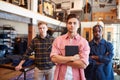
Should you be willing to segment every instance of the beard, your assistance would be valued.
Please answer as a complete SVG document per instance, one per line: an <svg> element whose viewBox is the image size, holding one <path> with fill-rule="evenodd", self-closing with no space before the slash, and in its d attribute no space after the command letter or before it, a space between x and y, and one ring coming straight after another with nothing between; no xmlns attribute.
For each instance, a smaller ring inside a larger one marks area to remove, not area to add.
<svg viewBox="0 0 120 80"><path fill-rule="evenodd" d="M93 40L97 41L101 39L103 37L99 36L97 36L93 38L95 39Z"/></svg>

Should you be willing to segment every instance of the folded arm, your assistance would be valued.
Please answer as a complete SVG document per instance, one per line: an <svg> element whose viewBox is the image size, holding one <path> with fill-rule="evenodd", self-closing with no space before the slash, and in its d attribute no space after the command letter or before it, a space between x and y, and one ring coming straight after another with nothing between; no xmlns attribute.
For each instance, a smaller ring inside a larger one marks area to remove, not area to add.
<svg viewBox="0 0 120 80"><path fill-rule="evenodd" d="M69 66L71 66L77 68L86 68L86 64L80 60L79 54L72 56L67 56L55 55L51 57L51 60L56 63L61 64L65 64Z"/></svg>

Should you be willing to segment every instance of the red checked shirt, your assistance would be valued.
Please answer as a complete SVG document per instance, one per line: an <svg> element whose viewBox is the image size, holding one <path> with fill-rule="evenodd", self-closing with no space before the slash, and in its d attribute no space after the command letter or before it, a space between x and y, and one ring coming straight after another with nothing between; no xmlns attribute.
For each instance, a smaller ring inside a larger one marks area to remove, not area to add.
<svg viewBox="0 0 120 80"><path fill-rule="evenodd" d="M78 34L72 39L72 43L71 40L68 35L69 34L65 34L65 35L60 36L55 39L52 46L51 56L50 54L51 58L53 55L60 55L65 56L65 47L66 45L70 45L79 46L79 50L80 60L82 61L87 65L89 64L89 60L88 62L89 58L89 54L90 50L89 45L86 39L85 39ZM64 80L65 78L66 71L67 69L67 65L63 64L56 64L56 68L54 78L54 80ZM84 73L84 69L80 68L73 68L72 66L72 70L73 80L86 80L85 77Z"/></svg>

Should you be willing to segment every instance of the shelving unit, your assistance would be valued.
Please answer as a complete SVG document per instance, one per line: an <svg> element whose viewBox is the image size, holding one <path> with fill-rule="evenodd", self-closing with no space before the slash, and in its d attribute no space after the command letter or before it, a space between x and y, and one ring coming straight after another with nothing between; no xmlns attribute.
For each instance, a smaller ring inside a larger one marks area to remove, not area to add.
<svg viewBox="0 0 120 80"><path fill-rule="evenodd" d="M3 64L11 62L11 60L5 56L9 55L13 55L14 53L14 40L16 36L16 34L15 29L10 26L6 25L2 26L0 26L0 64Z"/></svg>
<svg viewBox="0 0 120 80"><path fill-rule="evenodd" d="M2 26L4 27L0 27L0 46L1 46L5 47L2 49L5 49L7 55L8 54L13 54L14 52L14 40L16 36L16 33L14 28L10 26Z"/></svg>
<svg viewBox="0 0 120 80"><path fill-rule="evenodd" d="M65 27L66 25L65 23L60 21L44 15L45 14L42 14L38 13L37 9L38 11L38 7L37 3L38 5L38 0L27 0L30 1L30 6L29 4L30 9L28 9L15 5L4 1L0 1L0 12L1 14L2 12L2 16L0 13L0 17L0 18L5 19L6 19L7 16L8 21L9 19L8 17L11 15L7 15L10 14L14 17L12 17L14 22L19 16L19 20L16 21L25 22L24 20L26 19L27 21L28 27L29 25L28 30L29 30L28 33L28 44L29 44L31 40L34 36L35 34L34 29L37 24L38 21L42 21L54 26L55 26L55 28L59 26L60 27ZM6 15L4 13L7 13ZM16 16L13 16L14 15Z"/></svg>
<svg viewBox="0 0 120 80"><path fill-rule="evenodd" d="M65 23L57 20L43 15L34 11L30 10L17 6L10 3L4 2L5 1L0 1L0 11L2 11L10 13L21 16L25 17L30 18L33 20L39 21L43 21L48 23L51 24L58 26L65 26ZM34 5L35 5L35 4L34 3ZM37 5L37 4L36 3L36 5ZM0 14L0 16L1 16L1 15Z"/></svg>

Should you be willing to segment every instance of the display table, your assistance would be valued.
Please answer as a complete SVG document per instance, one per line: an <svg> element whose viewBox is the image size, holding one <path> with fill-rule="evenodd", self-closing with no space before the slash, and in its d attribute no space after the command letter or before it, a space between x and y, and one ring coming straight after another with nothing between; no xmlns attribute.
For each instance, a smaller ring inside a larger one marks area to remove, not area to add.
<svg viewBox="0 0 120 80"><path fill-rule="evenodd" d="M27 71L29 71L33 69L34 69L34 65L32 65L28 67L23 67L20 71L22 72L18 77L17 79L19 79L19 78L22 74L23 72L24 74L24 80L26 80L26 75ZM0 64L0 68L10 69L11 70L15 70L15 66L10 66L13 64L9 63L7 64Z"/></svg>

